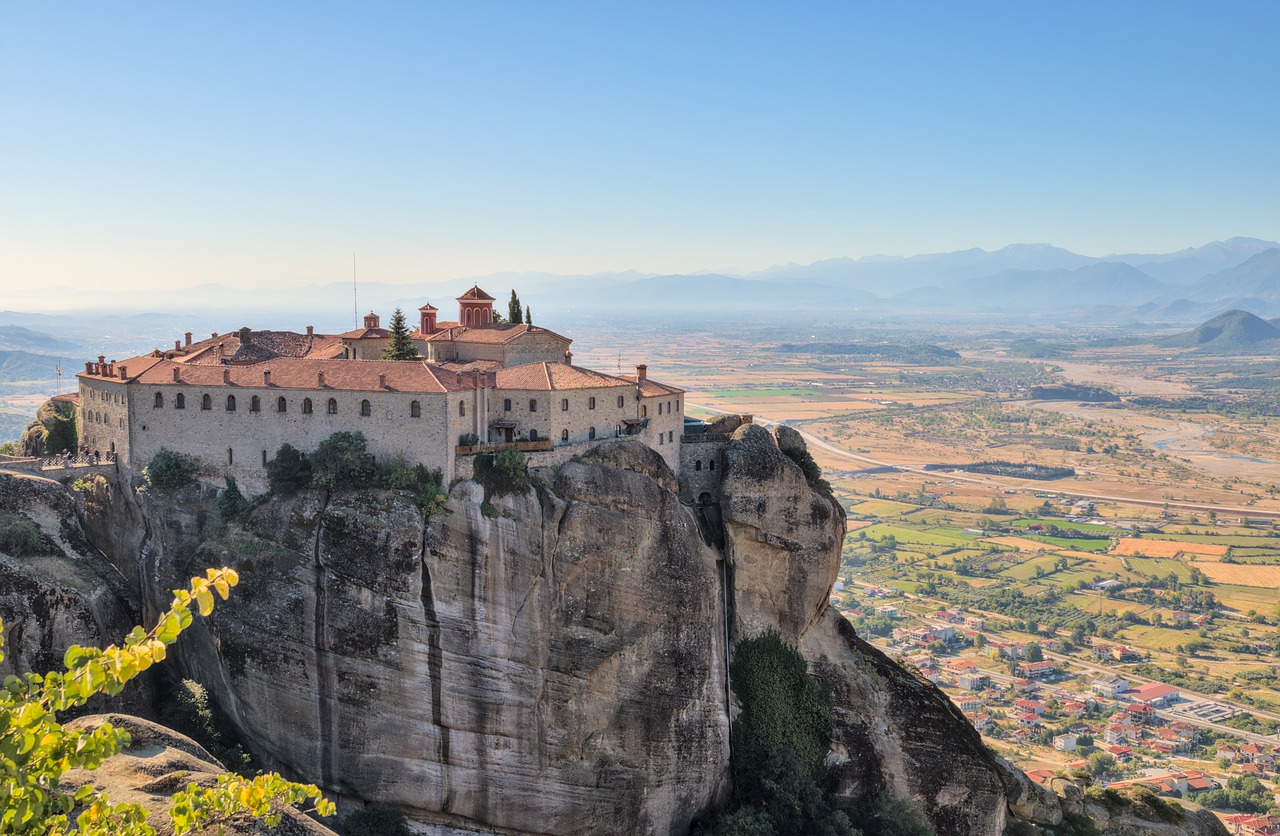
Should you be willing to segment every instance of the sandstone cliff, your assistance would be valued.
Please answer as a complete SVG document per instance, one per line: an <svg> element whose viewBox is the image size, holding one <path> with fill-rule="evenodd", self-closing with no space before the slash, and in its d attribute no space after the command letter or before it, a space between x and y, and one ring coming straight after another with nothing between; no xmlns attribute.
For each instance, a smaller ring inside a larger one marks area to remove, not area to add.
<svg viewBox="0 0 1280 836"><path fill-rule="evenodd" d="M316 490L258 503L243 524L221 525L211 510L212 488L195 486L169 497L100 480L84 503L85 525L150 613L188 576L214 563L235 566L244 579L230 602L184 637L171 658L217 699L265 765L318 784L341 798L395 803L440 833L473 826L527 834L677 833L727 793L731 700L725 673L728 641L772 627L796 644L834 695L838 720L830 757L832 790L857 798L885 792L919 800L941 834L993 835L1057 827L1063 820L1064 800L987 751L978 735L940 691L869 647L826 603L844 532L843 510L804 469L800 437L747 424L723 448L722 495L712 515L681 504L676 478L653 450L628 442L602 444L575 461L536 472L534 490L487 500L473 481L453 485L445 511L425 520L410 499L384 490L330 495ZM1125 815L1100 818L1107 834L1138 833L1142 820ZM1191 816L1178 833L1223 836L1216 819ZM1175 833L1152 823L1151 836Z"/></svg>

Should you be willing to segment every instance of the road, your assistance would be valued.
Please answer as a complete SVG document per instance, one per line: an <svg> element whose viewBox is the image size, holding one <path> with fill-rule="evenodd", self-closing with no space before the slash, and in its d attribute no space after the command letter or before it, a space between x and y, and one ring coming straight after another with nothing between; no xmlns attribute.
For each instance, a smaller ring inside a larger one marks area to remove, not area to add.
<svg viewBox="0 0 1280 836"><path fill-rule="evenodd" d="M1052 488L1054 492L1097 501L1121 503L1146 507L1233 514L1238 516L1280 518L1280 511L1262 510L1245 506L1218 505L1159 499L1151 500L1083 492L1074 487L1068 488ZM921 474L936 479L943 475L938 471L930 471L918 466L887 462L850 452L802 430L798 430L806 442L834 456L872 467L892 467L902 471ZM947 471L946 479L979 484L992 488L1025 491L1030 489L1024 482L1003 482L993 478L981 478ZM731 411L705 405L686 402L686 407L693 407L717 414L738 414ZM765 426L773 426L786 423L756 414L754 421Z"/></svg>

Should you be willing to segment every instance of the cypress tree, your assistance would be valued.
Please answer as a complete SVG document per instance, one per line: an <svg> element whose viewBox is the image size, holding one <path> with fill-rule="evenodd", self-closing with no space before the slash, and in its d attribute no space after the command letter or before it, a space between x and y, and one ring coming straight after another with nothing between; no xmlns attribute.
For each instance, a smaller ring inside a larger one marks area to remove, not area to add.
<svg viewBox="0 0 1280 836"><path fill-rule="evenodd" d="M524 321L523 316L523 308L520 300L515 290L513 288L508 307L508 322L511 324L520 324Z"/></svg>
<svg viewBox="0 0 1280 836"><path fill-rule="evenodd" d="M524 311L524 320L525 324L533 325L532 321L530 309L528 305L526 305Z"/></svg>
<svg viewBox="0 0 1280 836"><path fill-rule="evenodd" d="M383 350L381 359L392 360L412 360L417 358L418 354L417 350L410 338L410 332L404 315L401 309L397 307L392 315L389 329L390 339L388 344Z"/></svg>

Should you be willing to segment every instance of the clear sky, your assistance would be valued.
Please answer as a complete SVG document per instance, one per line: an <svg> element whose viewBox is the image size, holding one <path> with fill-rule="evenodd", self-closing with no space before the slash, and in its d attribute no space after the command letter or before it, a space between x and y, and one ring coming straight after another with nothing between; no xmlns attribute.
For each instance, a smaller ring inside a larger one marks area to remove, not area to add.
<svg viewBox="0 0 1280 836"><path fill-rule="evenodd" d="M503 270L679 272L883 253L901 254L1046 241L1095 256L1116 251L1166 251L1234 235L1280 238L1280 109L1277 105L1279 2L1084 2L456 2L229 2L9 3L0 6L0 289L20 283L141 288L170 284L286 285L347 279L354 250L369 281L428 281Z"/></svg>

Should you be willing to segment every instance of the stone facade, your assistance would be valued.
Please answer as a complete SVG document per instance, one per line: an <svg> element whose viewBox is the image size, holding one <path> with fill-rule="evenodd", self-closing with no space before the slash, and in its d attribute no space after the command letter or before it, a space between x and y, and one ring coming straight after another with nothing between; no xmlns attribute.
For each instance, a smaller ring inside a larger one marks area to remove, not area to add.
<svg viewBox="0 0 1280 836"><path fill-rule="evenodd" d="M634 378L613 376L570 365L567 337L522 324L465 328L446 322L448 339L426 341L428 360L390 361L376 359L387 339L375 314L368 315L364 329L330 338L312 333L255 332L243 327L239 332L116 363L100 358L80 374L81 446L87 452L116 453L121 464L139 471L163 448L196 456L207 479L234 476L250 493L266 490L266 463L285 442L307 453L336 431L362 432L375 459L385 464L397 456L441 470L447 481L457 474L457 450L468 435L486 444L539 440L570 448L612 438L635 438L659 452L674 471L680 471L680 439L683 429L683 391L648 380L643 366ZM470 290L469 309L486 303ZM446 353L453 354L448 363L430 361Z"/></svg>

